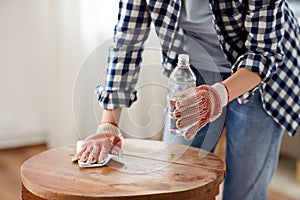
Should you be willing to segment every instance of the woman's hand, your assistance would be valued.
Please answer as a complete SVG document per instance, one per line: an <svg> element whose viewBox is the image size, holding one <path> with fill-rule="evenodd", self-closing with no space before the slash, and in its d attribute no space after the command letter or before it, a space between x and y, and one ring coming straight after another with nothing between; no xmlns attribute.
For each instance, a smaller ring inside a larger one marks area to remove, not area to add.
<svg viewBox="0 0 300 200"><path fill-rule="evenodd" d="M122 141L121 137L119 133L119 129L117 126L110 124L106 123L108 124L101 124L98 129L97 134L92 135L88 137L85 139L80 151L74 156L73 161L78 160L92 164L98 162L102 162L107 158L108 154L117 155L121 154L122 146Z"/></svg>
<svg viewBox="0 0 300 200"><path fill-rule="evenodd" d="M180 129L189 127L184 136L187 140L191 140L199 130L203 127L208 123L213 121L221 115L223 106L227 105L228 101L228 92L225 85L222 83L217 83L212 86L204 85L199 86L195 88L189 89L177 95L176 108L174 112L174 116L178 119L175 125Z"/></svg>

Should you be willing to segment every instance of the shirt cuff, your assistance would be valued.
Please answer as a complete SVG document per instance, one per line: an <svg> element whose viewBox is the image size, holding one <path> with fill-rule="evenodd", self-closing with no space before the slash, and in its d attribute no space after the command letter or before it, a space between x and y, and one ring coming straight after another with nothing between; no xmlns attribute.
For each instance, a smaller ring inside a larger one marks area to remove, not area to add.
<svg viewBox="0 0 300 200"><path fill-rule="evenodd" d="M269 57L258 54L252 53L246 53L238 58L235 64L233 65L232 70L234 72L241 68L245 68L258 73L262 79L263 82L267 82L269 81L272 74L276 72L276 64L275 57L269 56Z"/></svg>
<svg viewBox="0 0 300 200"><path fill-rule="evenodd" d="M123 107L130 107L134 101L135 102L137 99L137 90L125 91L110 91L105 89L105 86L100 85L96 87L96 93L99 104L102 108L106 110L110 110Z"/></svg>

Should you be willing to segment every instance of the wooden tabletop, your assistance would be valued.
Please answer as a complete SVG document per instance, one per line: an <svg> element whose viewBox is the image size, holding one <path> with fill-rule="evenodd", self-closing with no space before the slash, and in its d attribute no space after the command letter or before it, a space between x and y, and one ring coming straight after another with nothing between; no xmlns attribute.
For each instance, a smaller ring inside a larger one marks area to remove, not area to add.
<svg viewBox="0 0 300 200"><path fill-rule="evenodd" d="M159 141L149 140L125 139L124 142L123 164L113 161L109 162L107 166L98 168L80 168L76 162L72 164L71 159L75 151L75 147L73 146L54 148L36 155L24 162L21 168L21 173L23 188L25 192L30 193L38 199L64 200L91 199L101 199L110 200L121 199L125 200L133 199L137 200L166 199L176 200L181 199L213 199L219 192L219 184L223 181L225 173L225 164L218 156L199 149L181 145L164 143Z"/></svg>

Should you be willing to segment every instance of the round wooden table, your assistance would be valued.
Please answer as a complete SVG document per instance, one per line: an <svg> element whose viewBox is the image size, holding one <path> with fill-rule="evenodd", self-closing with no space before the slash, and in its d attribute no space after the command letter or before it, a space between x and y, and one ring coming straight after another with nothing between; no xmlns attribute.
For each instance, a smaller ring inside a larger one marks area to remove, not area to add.
<svg viewBox="0 0 300 200"><path fill-rule="evenodd" d="M24 162L21 167L22 189L22 199L29 200L45 199L56 200L100 199L103 200L160 200L215 199L219 192L219 186L224 179L225 173L225 163L217 156L200 149L181 145L164 143L159 141L131 139L124 139L123 164L115 161L110 161L107 166L95 168L80 168L76 162L71 163L71 159L75 151L75 146L68 146L51 149L36 155Z"/></svg>

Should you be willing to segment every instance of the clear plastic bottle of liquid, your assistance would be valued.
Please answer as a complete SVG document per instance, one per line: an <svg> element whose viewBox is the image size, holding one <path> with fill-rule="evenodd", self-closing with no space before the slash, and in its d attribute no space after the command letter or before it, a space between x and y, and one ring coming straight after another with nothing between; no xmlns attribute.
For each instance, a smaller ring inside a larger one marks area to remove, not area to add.
<svg viewBox="0 0 300 200"><path fill-rule="evenodd" d="M178 93L183 91L187 89L196 87L196 77L192 70L191 71L189 60L189 56L186 54L180 54L178 57L178 61L177 65L170 75L168 85L169 92L168 97L168 110L169 122L168 126L169 128L169 132L176 135L184 135L184 134L186 130L184 129L178 129L176 126L176 120L174 116L173 117L173 112L175 109L176 97L174 96Z"/></svg>

